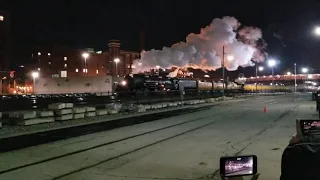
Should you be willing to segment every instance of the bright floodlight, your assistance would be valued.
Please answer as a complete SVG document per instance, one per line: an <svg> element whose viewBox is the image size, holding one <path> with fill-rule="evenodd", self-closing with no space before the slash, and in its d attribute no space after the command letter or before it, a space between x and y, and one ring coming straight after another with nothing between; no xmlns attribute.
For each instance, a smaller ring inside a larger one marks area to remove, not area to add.
<svg viewBox="0 0 320 180"><path fill-rule="evenodd" d="M157 65L156 68L159 69L161 67Z"/></svg>
<svg viewBox="0 0 320 180"><path fill-rule="evenodd" d="M38 52L38 56L42 55L41 54L41 52Z"/></svg>
<svg viewBox="0 0 320 180"><path fill-rule="evenodd" d="M276 61L272 59L271 58L268 62L268 66L270 67L274 67L276 65Z"/></svg>
<svg viewBox="0 0 320 180"><path fill-rule="evenodd" d="M86 58L85 59L89 57L89 53L84 53L83 52L82 57Z"/></svg>
<svg viewBox="0 0 320 180"><path fill-rule="evenodd" d="M287 72L287 75L291 75L291 72Z"/></svg>
<svg viewBox="0 0 320 180"><path fill-rule="evenodd" d="M117 63L121 60L119 58L115 58L114 61L116 63Z"/></svg>
<svg viewBox="0 0 320 180"><path fill-rule="evenodd" d="M4 16L0 15L0 21L4 21Z"/></svg>
<svg viewBox="0 0 320 180"><path fill-rule="evenodd" d="M265 68L261 66L257 69L259 69L259 71L263 71L264 69Z"/></svg>
<svg viewBox="0 0 320 180"><path fill-rule="evenodd" d="M318 84L315 82L312 83L314 87L315 86Z"/></svg>
<svg viewBox="0 0 320 180"><path fill-rule="evenodd" d="M314 30L314 33L318 36L320 36L320 27L316 27Z"/></svg>
<svg viewBox="0 0 320 180"><path fill-rule="evenodd" d="M32 74L31 74L33 78L38 78L39 76L39 72L32 72Z"/></svg>
<svg viewBox="0 0 320 180"><path fill-rule="evenodd" d="M206 74L206 75L203 76L206 78L210 78L210 76Z"/></svg>
<svg viewBox="0 0 320 180"><path fill-rule="evenodd" d="M302 68L302 72L305 73L309 72L308 71L308 69L306 68Z"/></svg>
<svg viewBox="0 0 320 180"><path fill-rule="evenodd" d="M232 61L234 58L234 56L230 55L228 55L227 58L228 61Z"/></svg>

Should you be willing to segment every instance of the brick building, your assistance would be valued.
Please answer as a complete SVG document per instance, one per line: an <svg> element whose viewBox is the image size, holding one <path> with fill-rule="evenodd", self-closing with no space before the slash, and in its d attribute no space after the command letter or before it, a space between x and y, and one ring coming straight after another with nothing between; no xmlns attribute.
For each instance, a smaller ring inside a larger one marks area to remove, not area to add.
<svg viewBox="0 0 320 180"><path fill-rule="evenodd" d="M132 72L132 65L133 61L139 58L140 53L132 51L128 51L120 50L120 46L121 44L119 40L110 40L108 44L108 49L104 51L99 51L97 52L92 49L82 50L77 50L66 47L53 48L51 51L45 50L39 50L35 51L32 55L32 63L25 68L29 72L36 71L40 71L40 76L45 77L59 77L82 76L103 76L108 75L117 76L124 76ZM88 57L84 59L83 54L88 52ZM118 62L114 61L119 58Z"/></svg>

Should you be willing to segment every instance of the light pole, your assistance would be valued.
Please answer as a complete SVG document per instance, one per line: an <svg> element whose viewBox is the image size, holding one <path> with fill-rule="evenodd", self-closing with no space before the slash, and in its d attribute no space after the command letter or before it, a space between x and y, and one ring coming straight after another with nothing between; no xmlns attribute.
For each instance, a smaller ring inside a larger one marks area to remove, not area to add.
<svg viewBox="0 0 320 180"><path fill-rule="evenodd" d="M258 70L261 71L265 70L264 69L264 67L260 66L258 67L256 64L256 93L257 91L257 82L258 74Z"/></svg>
<svg viewBox="0 0 320 180"><path fill-rule="evenodd" d="M116 65L116 76L118 76L118 70L117 65L120 61L120 59L119 58L115 58L114 61Z"/></svg>
<svg viewBox="0 0 320 180"><path fill-rule="evenodd" d="M296 63L294 63L295 75L295 81L294 90L296 94L297 85L297 81L296 77L297 79L296 74Z"/></svg>
<svg viewBox="0 0 320 180"><path fill-rule="evenodd" d="M272 86L274 83L274 76L273 78L274 74L274 66L276 65L276 61L274 59L270 59L269 61L268 59L268 66L271 67L272 71Z"/></svg>
<svg viewBox="0 0 320 180"><path fill-rule="evenodd" d="M36 72L32 72L31 75L33 79L33 92L35 95L35 82L36 78L40 77L39 76L39 72L35 71Z"/></svg>
<svg viewBox="0 0 320 180"><path fill-rule="evenodd" d="M306 74L306 80L305 84L307 87L307 92L308 90L308 86L307 82L308 78L308 73L307 75L308 71L308 68L305 68L305 67L301 69L302 73Z"/></svg>
<svg viewBox="0 0 320 180"><path fill-rule="evenodd" d="M85 73L87 77L87 71L88 73L87 66L87 58L89 57L89 53L83 53L82 56L84 58L85 64Z"/></svg>
<svg viewBox="0 0 320 180"><path fill-rule="evenodd" d="M225 94L225 54L228 54L227 60L230 61L232 61L234 58L231 54L225 53L225 50L223 45L222 61L222 68L223 84L223 88L222 95L224 98Z"/></svg>

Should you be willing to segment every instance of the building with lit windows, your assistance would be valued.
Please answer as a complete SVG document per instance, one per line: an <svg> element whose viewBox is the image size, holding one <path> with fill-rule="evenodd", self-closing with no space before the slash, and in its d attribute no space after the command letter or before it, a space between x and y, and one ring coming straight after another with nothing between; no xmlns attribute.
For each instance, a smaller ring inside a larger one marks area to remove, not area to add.
<svg viewBox="0 0 320 180"><path fill-rule="evenodd" d="M118 76L124 76L132 72L132 68L133 61L139 58L140 54L139 52L131 51L125 51L120 49L121 44L119 40L110 40L108 44L108 49L104 51L96 51L92 49L75 50L68 47L62 47L54 48L50 50L41 50L41 49L34 51L31 55L32 63L26 67L28 72L39 71L41 77L61 77L84 76L103 76L107 75Z"/></svg>

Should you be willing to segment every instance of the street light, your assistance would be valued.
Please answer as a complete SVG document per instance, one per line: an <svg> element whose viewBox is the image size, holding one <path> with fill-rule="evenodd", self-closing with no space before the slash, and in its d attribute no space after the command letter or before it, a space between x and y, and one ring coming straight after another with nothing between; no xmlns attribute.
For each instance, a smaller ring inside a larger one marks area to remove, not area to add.
<svg viewBox="0 0 320 180"><path fill-rule="evenodd" d="M258 70L261 71L265 70L264 69L264 67L260 66L258 67L256 63L256 78L255 78L256 80L255 84L256 82L255 86L256 84L256 93L257 91L257 83L258 85L257 81L258 75Z"/></svg>
<svg viewBox="0 0 320 180"><path fill-rule="evenodd" d="M87 68L87 58L89 57L89 53L83 53L82 56L84 58L85 62L85 70L86 76L88 71Z"/></svg>
<svg viewBox="0 0 320 180"><path fill-rule="evenodd" d="M118 70L117 65L120 61L120 59L119 58L115 58L114 61L116 64L116 76L118 76Z"/></svg>
<svg viewBox="0 0 320 180"><path fill-rule="evenodd" d="M291 72L287 72L287 75L291 75Z"/></svg>
<svg viewBox="0 0 320 180"><path fill-rule="evenodd" d="M229 61L232 61L234 58L235 57L229 54L227 57L228 62Z"/></svg>
<svg viewBox="0 0 320 180"><path fill-rule="evenodd" d="M308 72L308 68L303 68L301 69L302 73L307 73Z"/></svg>
<svg viewBox="0 0 320 180"><path fill-rule="evenodd" d="M260 71L263 71L264 69L265 68L261 66L257 69Z"/></svg>
<svg viewBox="0 0 320 180"><path fill-rule="evenodd" d="M223 81L223 88L222 95L224 98L225 94L225 55L228 54L227 59L228 61L232 61L234 58L235 57L230 54L226 53L225 52L225 48L223 45L222 50L223 50L222 55L222 65Z"/></svg>
<svg viewBox="0 0 320 180"><path fill-rule="evenodd" d="M319 27L315 27L314 30L315 35L320 36L320 27L318 26Z"/></svg>
<svg viewBox="0 0 320 180"><path fill-rule="evenodd" d="M272 84L274 84L274 77L273 79L274 73L274 66L276 65L276 61L274 59L270 59L269 61L268 59L268 66L271 67L272 71Z"/></svg>
<svg viewBox="0 0 320 180"><path fill-rule="evenodd" d="M39 72L35 71L36 72L32 72L31 75L33 78L33 91L35 95L35 82L36 78L40 77L39 76Z"/></svg>

